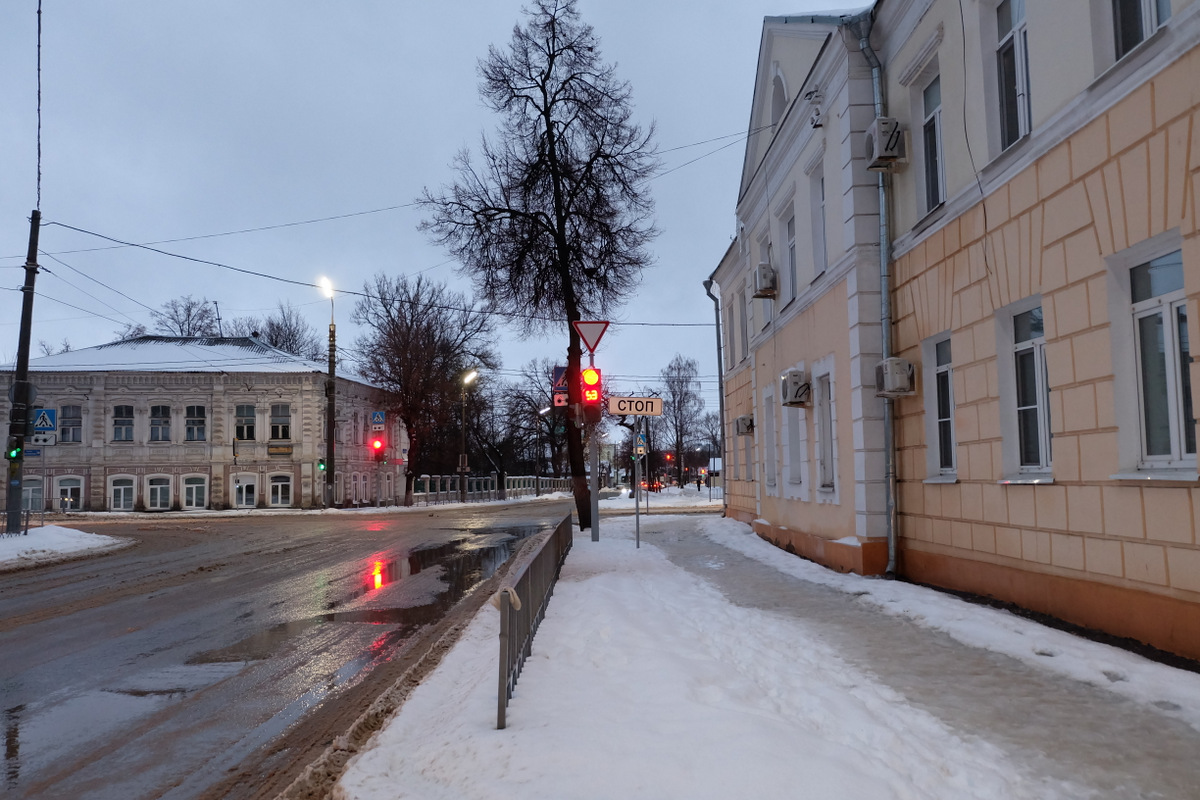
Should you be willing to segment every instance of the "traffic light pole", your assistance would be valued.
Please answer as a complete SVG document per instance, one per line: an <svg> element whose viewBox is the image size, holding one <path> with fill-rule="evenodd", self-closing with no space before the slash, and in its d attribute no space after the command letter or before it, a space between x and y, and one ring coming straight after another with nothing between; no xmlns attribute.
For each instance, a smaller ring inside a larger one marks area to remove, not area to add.
<svg viewBox="0 0 1200 800"><path fill-rule="evenodd" d="M9 459L6 504L6 532L12 534L21 532L24 443L28 422L28 414L31 401L31 385L28 378L35 279L38 271L37 256L41 212L35 209L31 212L29 241L25 269L25 282L22 288L23 293L17 357L12 389L8 453Z"/></svg>
<svg viewBox="0 0 1200 800"><path fill-rule="evenodd" d="M335 447L336 419L336 389L335 378L336 356L336 330L335 323L331 317L328 341L328 376L326 387L327 408L326 413L326 460L324 494L326 508L332 507L335 499L335 474L336 470Z"/></svg>

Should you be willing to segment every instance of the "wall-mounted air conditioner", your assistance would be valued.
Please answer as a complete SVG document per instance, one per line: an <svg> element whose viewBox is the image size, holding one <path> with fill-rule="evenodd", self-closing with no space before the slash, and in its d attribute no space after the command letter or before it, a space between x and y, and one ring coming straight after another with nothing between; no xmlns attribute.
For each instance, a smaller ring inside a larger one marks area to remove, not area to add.
<svg viewBox="0 0 1200 800"><path fill-rule="evenodd" d="M877 364L875 377L876 387L876 396L892 398L915 395L915 368L913 364L901 358L894 357L885 359Z"/></svg>
<svg viewBox="0 0 1200 800"><path fill-rule="evenodd" d="M885 171L905 157L904 134L898 122L894 118L878 117L867 128L865 154L868 160L867 169L877 171Z"/></svg>
<svg viewBox="0 0 1200 800"><path fill-rule="evenodd" d="M782 405L792 407L809 405L811 395L809 378L804 370L796 369L790 369L781 376L781 399Z"/></svg>
<svg viewBox="0 0 1200 800"><path fill-rule="evenodd" d="M735 435L750 435L754 429L754 421L752 415L742 415L734 419L735 427Z"/></svg>
<svg viewBox="0 0 1200 800"><path fill-rule="evenodd" d="M771 298L775 297L777 292L776 279L776 274L769 263L763 261L757 267L754 273L754 286L753 297L758 298Z"/></svg>

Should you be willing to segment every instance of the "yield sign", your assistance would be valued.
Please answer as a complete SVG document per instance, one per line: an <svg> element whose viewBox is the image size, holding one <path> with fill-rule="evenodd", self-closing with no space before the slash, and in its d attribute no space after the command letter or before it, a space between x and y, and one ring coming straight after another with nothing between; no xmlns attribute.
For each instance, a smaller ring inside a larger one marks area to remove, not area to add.
<svg viewBox="0 0 1200 800"><path fill-rule="evenodd" d="M609 321L574 321L572 324L589 352L594 352L595 349L610 323Z"/></svg>

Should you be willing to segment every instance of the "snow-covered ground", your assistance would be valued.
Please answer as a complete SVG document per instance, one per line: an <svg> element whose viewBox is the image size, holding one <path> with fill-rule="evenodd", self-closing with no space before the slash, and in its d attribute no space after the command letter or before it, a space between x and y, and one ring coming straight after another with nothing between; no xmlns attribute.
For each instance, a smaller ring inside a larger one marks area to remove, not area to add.
<svg viewBox="0 0 1200 800"><path fill-rule="evenodd" d="M495 730L498 611L486 604L450 653L349 767L334 792L342 800L545 797L562 798L846 798L979 799L1175 796L1158 792L1097 793L1086 775L1062 777L1033 770L984 736L957 730L874 675L797 616L732 601L711 582L673 560L668 540L713 546L712 571L744 557L779 577L837 590L850 603L955 640L955 647L1003 654L1057 681L1077 682L1112 699L1116 709L1093 712L1109 716L1149 712L1152 724L1177 724L1187 747L1200 733L1200 676L921 587L834 573L790 555L754 536L748 526L710 514L668 514L668 502L681 507L707 505L707 495L693 492L651 495L651 516L642 518L642 546L635 549L632 516L604 518L599 543L579 531L511 704L505 731ZM83 546L113 547L115 540L49 526L24 537L0 537L0 568L13 560ZM619 508L630 500L604 500L603 508ZM1096 763L1119 763L1097 752Z"/></svg>

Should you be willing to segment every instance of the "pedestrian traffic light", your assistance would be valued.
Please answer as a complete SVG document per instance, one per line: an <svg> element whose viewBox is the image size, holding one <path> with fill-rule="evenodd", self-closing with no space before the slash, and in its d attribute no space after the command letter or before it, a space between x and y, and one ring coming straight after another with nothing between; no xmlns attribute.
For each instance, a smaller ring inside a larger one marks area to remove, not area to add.
<svg viewBox="0 0 1200 800"><path fill-rule="evenodd" d="M19 436L9 435L6 452L6 458L11 461L21 460L23 453L23 443Z"/></svg>
<svg viewBox="0 0 1200 800"><path fill-rule="evenodd" d="M323 472L326 471L326 460L323 458L318 460L318 470Z"/></svg>
<svg viewBox="0 0 1200 800"><path fill-rule="evenodd" d="M584 417L587 422L595 423L600 421L603 395L601 370L590 366L581 370L581 383Z"/></svg>
<svg viewBox="0 0 1200 800"><path fill-rule="evenodd" d="M376 461L381 461L386 462L386 447L385 443L381 437L373 437L370 444Z"/></svg>

